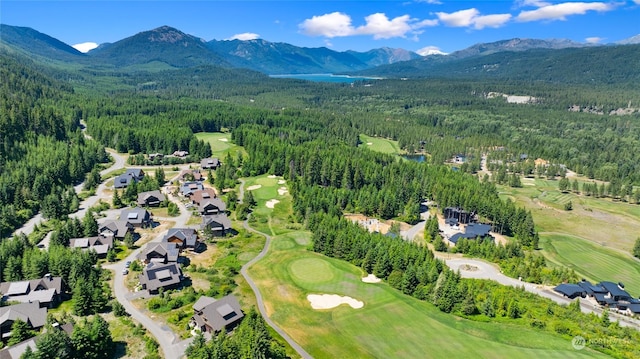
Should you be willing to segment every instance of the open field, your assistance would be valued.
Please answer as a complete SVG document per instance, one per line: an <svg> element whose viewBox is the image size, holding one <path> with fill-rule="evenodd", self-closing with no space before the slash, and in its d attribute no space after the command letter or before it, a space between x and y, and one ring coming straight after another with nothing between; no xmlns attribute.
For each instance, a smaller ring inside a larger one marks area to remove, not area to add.
<svg viewBox="0 0 640 359"><path fill-rule="evenodd" d="M541 247L545 250L547 259L555 264L566 266L575 270L581 276L592 281L604 281L623 282L627 290L634 296L640 295L640 263L636 260L607 248L578 237L561 234L544 233L541 242Z"/></svg>
<svg viewBox="0 0 640 359"><path fill-rule="evenodd" d="M407 357L434 358L454 358L468 356L484 358L507 357L513 358L528 357L560 358L605 357L591 351L577 351L573 349L569 340L517 326L502 324L474 322L444 314L431 305L400 293L385 284L367 284L360 280L366 274L350 264L307 251L299 241L304 235L308 238L311 234L304 232L292 232L274 238L269 255L249 270L262 292L271 318L316 358ZM347 305L328 310L313 310L307 298L307 294L332 294L345 295L364 302L363 309L354 309Z"/></svg>
<svg viewBox="0 0 640 359"><path fill-rule="evenodd" d="M378 137L372 137L362 134L360 136L361 147L365 147L377 152L392 154L397 154L402 152L399 147L397 141L387 139Z"/></svg>
<svg viewBox="0 0 640 359"><path fill-rule="evenodd" d="M195 135L197 139L207 142L211 145L212 152L212 156L220 158L221 160L229 153L235 158L237 151L244 151L242 148L236 145L231 142L231 133L229 132L225 133L217 132L212 133L208 132L202 132L200 133L196 133Z"/></svg>
<svg viewBox="0 0 640 359"><path fill-rule="evenodd" d="M269 186L268 178L247 179L247 186L262 184L254 193L258 201L255 227L268 233L274 233L269 253L248 271L260 288L270 317L313 356L319 358L406 357L435 358L451 358L469 356L484 358L507 357L581 358L605 356L591 351L578 351L572 348L570 340L512 324L474 322L443 313L430 304L405 295L385 284L367 284L360 279L367 274L351 264L307 251L311 241L310 232L291 229L286 217L291 212L286 198L270 213L262 209L266 200L273 197L273 186ZM306 297L310 294L336 294L364 302L364 307L358 310L344 304L329 310L314 310Z"/></svg>

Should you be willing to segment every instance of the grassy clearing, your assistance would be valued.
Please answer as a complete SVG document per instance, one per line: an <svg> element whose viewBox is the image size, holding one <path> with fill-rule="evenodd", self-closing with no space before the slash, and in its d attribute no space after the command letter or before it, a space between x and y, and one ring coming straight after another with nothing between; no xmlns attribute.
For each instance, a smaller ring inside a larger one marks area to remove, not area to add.
<svg viewBox="0 0 640 359"><path fill-rule="evenodd" d="M618 252L588 241L578 237L560 234L544 234L541 245L545 251L548 259L555 264L567 266L573 269L581 276L593 281L604 281L623 282L632 295L640 295L640 261L622 255Z"/></svg>
<svg viewBox="0 0 640 359"><path fill-rule="evenodd" d="M306 250L311 240L311 234L297 229L287 221L291 212L289 201L280 202L270 213L260 206L274 194L264 178L247 179L247 186L260 183L264 186L254 192L259 205L253 215L256 219L255 227L268 233L275 233L268 255L248 270L250 274L260 288L270 317L313 356L318 358L411 357L447 358L469 356L485 358L504 357L586 358L605 356L591 351L577 351L572 348L570 340L524 327L507 324L473 322L440 312L430 304L402 294L385 284L367 284L360 280L365 274L358 268L347 263L320 255ZM326 294L348 295L366 304L361 310L344 305L330 310L313 310L305 296L309 294Z"/></svg>
<svg viewBox="0 0 640 359"><path fill-rule="evenodd" d="M398 154L402 152L399 146L397 141L376 137L372 137L362 134L359 136L361 144L360 147L365 147L377 152L392 154Z"/></svg>
<svg viewBox="0 0 640 359"><path fill-rule="evenodd" d="M420 357L445 358L468 356L485 358L506 357L518 358L522 357L571 358L605 357L590 351L575 351L568 340L522 327L503 324L473 322L442 313L429 304L404 295L384 284L365 284L360 279L366 274L352 265L307 251L287 234L274 238L270 254L250 269L250 273L263 292L268 312L273 320L316 358L405 357ZM306 298L306 294L320 294L324 293L346 295L365 302L364 308L356 309L343 305L331 310L313 310Z"/></svg>
<svg viewBox="0 0 640 359"><path fill-rule="evenodd" d="M289 232L289 216L291 213L291 198L287 192L282 195L278 194L278 189L284 187L286 188L286 184L280 184L277 182L282 181L282 177L271 177L264 175L262 176L249 178L245 180L245 191L253 186L260 186L259 188L252 190L253 196L257 203L251 218L253 227L265 233L276 235ZM272 208L267 208L267 202L274 199L280 201Z"/></svg>
<svg viewBox="0 0 640 359"><path fill-rule="evenodd" d="M212 132L203 132L197 133L195 135L197 139L207 142L211 145L212 152L212 156L217 157L221 159L225 157L227 153L230 153L232 157L236 158L235 157L239 151L245 152L243 148L236 145L231 142L231 132L224 133L218 132L210 133Z"/></svg>

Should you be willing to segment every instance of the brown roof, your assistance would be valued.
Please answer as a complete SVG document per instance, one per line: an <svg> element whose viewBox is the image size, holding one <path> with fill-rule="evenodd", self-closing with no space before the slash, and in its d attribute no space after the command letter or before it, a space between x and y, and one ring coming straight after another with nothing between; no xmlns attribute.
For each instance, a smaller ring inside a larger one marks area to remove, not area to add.
<svg viewBox="0 0 640 359"><path fill-rule="evenodd" d="M206 189L193 191L190 198L191 198L192 202L198 205L202 202L208 200L218 197L215 190L211 188L204 188Z"/></svg>

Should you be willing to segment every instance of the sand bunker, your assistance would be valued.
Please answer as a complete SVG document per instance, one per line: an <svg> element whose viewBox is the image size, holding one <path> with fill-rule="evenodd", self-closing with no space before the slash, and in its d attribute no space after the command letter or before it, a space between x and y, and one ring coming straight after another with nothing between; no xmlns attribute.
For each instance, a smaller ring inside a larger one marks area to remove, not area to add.
<svg viewBox="0 0 640 359"><path fill-rule="evenodd" d="M280 187L278 190L279 195L282 196L288 192L288 189L285 187Z"/></svg>
<svg viewBox="0 0 640 359"><path fill-rule="evenodd" d="M307 297L313 309L331 309L336 307L342 304L347 304L355 309L363 308L364 304L363 302L347 296L343 296L332 294L323 294L321 295L311 294L307 296Z"/></svg>
<svg viewBox="0 0 640 359"><path fill-rule="evenodd" d="M368 144L369 146L373 144L371 142L367 142L367 146Z"/></svg>
<svg viewBox="0 0 640 359"><path fill-rule="evenodd" d="M267 201L265 205L266 205L266 207L270 208L274 208L275 205L281 201L274 199L271 200Z"/></svg>
<svg viewBox="0 0 640 359"><path fill-rule="evenodd" d="M279 176L273 175L269 175L266 177L271 178L276 178Z"/></svg>
<svg viewBox="0 0 640 359"><path fill-rule="evenodd" d="M280 180L279 179L278 184L284 184L287 182L284 180Z"/></svg>
<svg viewBox="0 0 640 359"><path fill-rule="evenodd" d="M246 188L248 189L246 190L250 191L258 189L262 187L262 185L253 185Z"/></svg>
<svg viewBox="0 0 640 359"><path fill-rule="evenodd" d="M369 283L377 283L381 282L381 279L376 277L374 274L370 274L366 277L362 278L362 282Z"/></svg>
<svg viewBox="0 0 640 359"><path fill-rule="evenodd" d="M221 138L217 140L224 142L228 142L228 139L226 138Z"/></svg>

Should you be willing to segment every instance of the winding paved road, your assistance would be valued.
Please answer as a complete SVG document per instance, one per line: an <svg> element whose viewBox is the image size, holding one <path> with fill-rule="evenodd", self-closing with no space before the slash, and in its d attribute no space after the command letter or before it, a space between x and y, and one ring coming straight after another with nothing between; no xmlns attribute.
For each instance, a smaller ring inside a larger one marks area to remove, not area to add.
<svg viewBox="0 0 640 359"><path fill-rule="evenodd" d="M259 310L266 323L270 326L295 350L302 358L309 359L314 358L308 353L285 332L271 320L267 313L261 293L258 287L249 275L247 271L250 267L265 256L269 248L271 240L271 236L254 229L248 225L248 219L243 222L244 228L251 232L261 235L265 237L265 244L261 252L255 257L244 265L241 270L241 274L250 286L255 295ZM244 196L244 180L240 179L239 196L239 202L242 203Z"/></svg>
<svg viewBox="0 0 640 359"><path fill-rule="evenodd" d="M569 304L574 301L559 294L548 287L542 285L521 281L517 279L509 277L501 273L495 265L478 259L462 258L457 258L449 259L446 254L438 252L434 252L437 258L442 259L449 268L460 273L461 277L466 278L487 279L495 281L501 284L516 287L522 287L527 291L552 300L560 304ZM619 320L621 326L632 327L636 329L640 329L640 321L635 319L618 314L614 312L609 312L611 320ZM587 300L581 300L581 311L585 313L594 313L598 315L602 314L602 309L597 305Z"/></svg>

